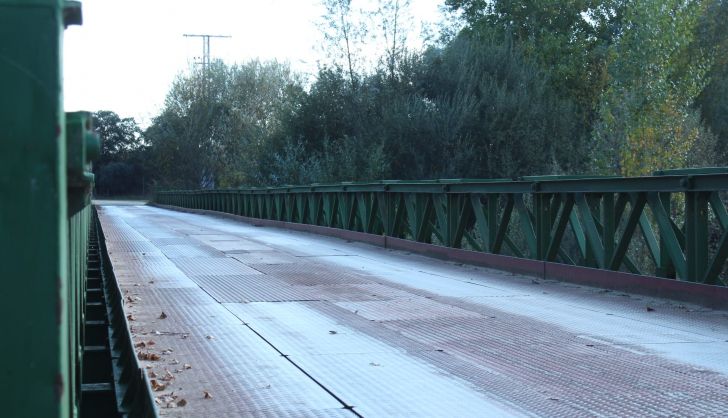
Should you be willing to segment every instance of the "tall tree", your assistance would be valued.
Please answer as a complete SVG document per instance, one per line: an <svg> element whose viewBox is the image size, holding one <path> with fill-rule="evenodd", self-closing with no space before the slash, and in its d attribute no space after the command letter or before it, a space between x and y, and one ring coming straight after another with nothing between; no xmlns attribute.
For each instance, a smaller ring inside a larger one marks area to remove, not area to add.
<svg viewBox="0 0 728 418"><path fill-rule="evenodd" d="M598 171L628 175L647 174L656 169L684 166L693 145L707 135L692 107L696 98L708 81L706 74L711 59L696 44L695 29L704 4L699 0L633 0L627 5L619 37L609 49L609 73L608 86L600 97L600 120L595 130L596 147L593 159Z"/></svg>
<svg viewBox="0 0 728 418"><path fill-rule="evenodd" d="M94 127L101 140L101 154L99 159L94 165L94 172L96 176L96 192L103 196L142 194L145 192L145 174L147 170L146 147L139 127L133 118L123 118L113 111L101 110L92 114Z"/></svg>
<svg viewBox="0 0 728 418"><path fill-rule="evenodd" d="M549 72L555 94L574 100L585 125L590 125L594 118L599 96L606 83L606 51L618 30L626 0L551 0L547 1L527 0L446 0L445 4L450 10L461 12L469 31L488 33L493 30L511 35L516 44L529 56L534 58L544 71Z"/></svg>
<svg viewBox="0 0 728 418"><path fill-rule="evenodd" d="M384 45L383 61L389 77L392 81L396 76L396 70L398 66L398 61L403 57L406 52L406 44L411 27L410 0L378 0L377 9L372 15L372 17L379 28Z"/></svg>
<svg viewBox="0 0 728 418"><path fill-rule="evenodd" d="M352 90L357 90L358 77L362 64L363 57L362 52L364 40L367 34L367 29L362 17L362 10L353 10L351 6L352 0L321 0L327 12L322 16L323 20L322 31L327 44L326 49L327 54L334 60L335 65L346 69Z"/></svg>

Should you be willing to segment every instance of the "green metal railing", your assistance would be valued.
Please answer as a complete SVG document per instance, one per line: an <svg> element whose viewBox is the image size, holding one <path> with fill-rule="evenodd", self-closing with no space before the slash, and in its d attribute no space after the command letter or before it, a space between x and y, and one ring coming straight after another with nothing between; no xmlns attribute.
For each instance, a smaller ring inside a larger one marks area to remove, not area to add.
<svg viewBox="0 0 728 418"><path fill-rule="evenodd" d="M533 176L516 179L479 180L467 179L424 181L386 181L371 183L349 183L226 190L166 191L156 193L155 201L160 204L222 212L249 217L338 228L496 254L677 279L715 285L727 285L723 274L728 256L728 214L725 203L728 186L728 167L663 171L644 177Z"/></svg>
<svg viewBox="0 0 728 418"><path fill-rule="evenodd" d="M50 0L0 0L0 96L0 265L0 327L3 333L0 348L0 401L3 417L26 417L121 416L114 404L110 415L88 400L101 393L115 397L114 386L108 383L88 382L86 376L98 365L89 365L91 328L109 332L104 320L87 320L92 311L104 314L107 308L98 302L88 303L93 290L90 278L98 282L98 250L90 239L92 220L91 189L94 181L90 162L99 155L99 140L92 130L90 113L84 112L64 113L62 91L62 41L65 27L81 23L81 4L76 1ZM148 406L152 398L149 394L144 400ZM153 416L154 406L145 409ZM88 259L96 257L96 265Z"/></svg>

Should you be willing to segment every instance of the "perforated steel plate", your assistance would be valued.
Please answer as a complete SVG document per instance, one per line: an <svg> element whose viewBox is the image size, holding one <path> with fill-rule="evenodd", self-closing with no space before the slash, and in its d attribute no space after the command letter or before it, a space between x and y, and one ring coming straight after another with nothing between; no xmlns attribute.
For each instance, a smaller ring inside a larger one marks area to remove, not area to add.
<svg viewBox="0 0 728 418"><path fill-rule="evenodd" d="M147 240L142 241L117 241L109 242L107 246L110 252L115 252L151 252L149 253L159 252L159 248L157 248L154 244Z"/></svg>
<svg viewBox="0 0 728 418"><path fill-rule="evenodd" d="M170 245L160 246L161 250L164 254L166 256L171 259L178 258L191 258L214 257L224 257L225 255L208 247L200 245L178 245Z"/></svg>
<svg viewBox="0 0 728 418"><path fill-rule="evenodd" d="M368 284L374 282L368 278L357 274L344 271L331 269L319 264L301 262L294 264L268 265L254 265L256 269L264 273L285 281L294 285L310 285L347 284Z"/></svg>
<svg viewBox="0 0 728 418"><path fill-rule="evenodd" d="M172 261L185 273L192 276L199 275L234 275L239 274L243 275L260 274L260 272L243 264L237 260L225 257L219 258L208 257L206 258L177 258Z"/></svg>
<svg viewBox="0 0 728 418"><path fill-rule="evenodd" d="M193 276L195 282L219 302L259 302L263 301L272 302L306 300L313 300L317 297L315 293L306 287L294 287L271 276L260 274L255 275L215 275Z"/></svg>
<svg viewBox="0 0 728 418"><path fill-rule="evenodd" d="M281 253L277 251L253 251L255 252L237 253L228 253L229 256L238 260L247 265L262 264L290 264L300 262L296 257Z"/></svg>

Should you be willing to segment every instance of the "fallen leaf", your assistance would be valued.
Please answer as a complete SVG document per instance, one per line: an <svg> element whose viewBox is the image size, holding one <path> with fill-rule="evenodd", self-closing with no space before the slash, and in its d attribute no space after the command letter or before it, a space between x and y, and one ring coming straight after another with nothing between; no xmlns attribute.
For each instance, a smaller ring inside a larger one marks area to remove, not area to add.
<svg viewBox="0 0 728 418"><path fill-rule="evenodd" d="M154 353L144 352L139 352L137 357L141 360L157 361L161 358L158 354Z"/></svg>
<svg viewBox="0 0 728 418"><path fill-rule="evenodd" d="M152 340L148 340L146 344L150 346L157 344Z"/></svg>
<svg viewBox="0 0 728 418"><path fill-rule="evenodd" d="M179 407L183 407L187 405L187 401L184 399L179 399L181 400L177 401L177 406Z"/></svg>
<svg viewBox="0 0 728 418"><path fill-rule="evenodd" d="M649 306L647 306L646 309L648 312L651 312L655 310L655 309Z"/></svg>
<svg viewBox="0 0 728 418"><path fill-rule="evenodd" d="M186 339L189 337L187 336L189 335L185 334L181 336L181 339Z"/></svg>
<svg viewBox="0 0 728 418"><path fill-rule="evenodd" d="M184 369L190 369L193 367L189 364L184 364Z"/></svg>
<svg viewBox="0 0 728 418"><path fill-rule="evenodd" d="M175 376L167 370L165 368L165 376L162 378L161 379L165 381L170 381L176 378L175 377Z"/></svg>
<svg viewBox="0 0 728 418"><path fill-rule="evenodd" d="M156 378L157 376L157 375L153 370L149 370L148 376L151 378Z"/></svg>
<svg viewBox="0 0 728 418"><path fill-rule="evenodd" d="M330 329L329 334L337 334L337 331L331 330Z"/></svg>
<svg viewBox="0 0 728 418"><path fill-rule="evenodd" d="M368 363L372 366L381 366L381 364L373 362Z"/></svg>
<svg viewBox="0 0 728 418"><path fill-rule="evenodd" d="M174 358L170 361L170 365L171 364L175 365L181 363L175 358Z"/></svg>
<svg viewBox="0 0 728 418"><path fill-rule="evenodd" d="M207 335L206 338L206 339L211 340L215 338L215 337L211 335Z"/></svg>
<svg viewBox="0 0 728 418"><path fill-rule="evenodd" d="M155 379L151 379L150 382L151 388L152 386L153 391L158 391L156 392L163 391L166 387L168 385L161 383L160 383Z"/></svg>
<svg viewBox="0 0 728 418"><path fill-rule="evenodd" d="M146 347L146 343L142 341L140 342L139 342L134 345L136 349L137 348L144 348Z"/></svg>
<svg viewBox="0 0 728 418"><path fill-rule="evenodd" d="M159 319L165 319L167 318L167 314L166 313L162 311L161 315L160 313Z"/></svg>
<svg viewBox="0 0 728 418"><path fill-rule="evenodd" d="M162 351L162 354L165 355L171 354L173 351L173 349L169 348L167 349Z"/></svg>
<svg viewBox="0 0 728 418"><path fill-rule="evenodd" d="M211 399L213 398L211 394L207 391L203 391L203 398L206 399Z"/></svg>
<svg viewBox="0 0 728 418"><path fill-rule="evenodd" d="M126 316L127 320L131 321L135 321L135 319L132 314L130 314Z"/></svg>

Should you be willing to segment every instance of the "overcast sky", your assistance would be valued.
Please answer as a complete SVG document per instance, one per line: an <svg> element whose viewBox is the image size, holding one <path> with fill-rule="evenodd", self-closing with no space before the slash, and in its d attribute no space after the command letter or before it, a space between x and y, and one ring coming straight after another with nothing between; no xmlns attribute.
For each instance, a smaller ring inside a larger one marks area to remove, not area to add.
<svg viewBox="0 0 728 418"><path fill-rule="evenodd" d="M145 126L159 111L175 74L189 68L190 62L202 52L201 39L183 37L184 33L230 34L232 39L212 39L211 44L212 57L222 59L229 63L242 62L253 58L287 60L295 70L311 73L315 71L317 61L325 58L318 55L316 46L323 41L317 25L324 11L320 0L83 0L84 25L66 29L64 45L65 110L112 110L123 116L133 116ZM419 21L432 22L439 20L438 7L443 0L411 0L415 35L419 35ZM365 6L370 0L354 0L353 5Z"/></svg>

